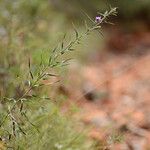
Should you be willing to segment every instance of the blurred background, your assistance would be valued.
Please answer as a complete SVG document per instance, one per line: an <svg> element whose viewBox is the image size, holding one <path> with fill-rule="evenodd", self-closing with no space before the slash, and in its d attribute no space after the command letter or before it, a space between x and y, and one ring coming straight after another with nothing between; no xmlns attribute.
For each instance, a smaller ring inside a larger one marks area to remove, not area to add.
<svg viewBox="0 0 150 150"><path fill-rule="evenodd" d="M85 30L84 21L90 22L84 12L90 16L94 20L98 12L105 12L110 7L117 7L118 15L109 19L115 25L103 24L102 28L103 36L96 32L85 38L79 46L77 46L76 51L64 57L75 59L69 66L58 71L61 75L61 83L55 88L55 92L48 92L48 96L52 93L53 97L59 97L63 94L63 99L70 99L72 103L77 103L79 108L83 108L80 119L87 125L90 124L94 125L94 129L92 129L89 136L108 145L107 140L111 134L113 129L121 134L124 138L123 142L114 142L112 149L123 149L124 146L130 149L144 149L149 149L150 135L150 101L149 89L150 85L150 54L150 0L88 0L42 0L0 0L0 94L1 98L5 96L15 96L21 91L19 83L26 77L24 73L27 68L28 57L31 56L33 67L40 63L41 55L44 51L43 58L46 59L50 49L53 49L60 41L66 32L68 41L73 37L73 23L81 34ZM76 81L75 85L72 81ZM20 75L22 78L18 78Z"/></svg>

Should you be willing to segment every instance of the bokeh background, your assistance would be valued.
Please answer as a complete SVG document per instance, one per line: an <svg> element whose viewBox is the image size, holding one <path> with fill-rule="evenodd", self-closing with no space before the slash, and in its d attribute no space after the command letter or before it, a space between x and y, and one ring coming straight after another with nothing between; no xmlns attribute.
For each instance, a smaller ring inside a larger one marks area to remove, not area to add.
<svg viewBox="0 0 150 150"><path fill-rule="evenodd" d="M5 112L5 104L4 97L18 97L23 91L21 82L26 80L26 71L28 68L28 59L31 58L33 72L40 62L42 53L43 61L46 61L50 51L61 41L65 32L67 36L66 42L71 40L74 35L73 26L77 28L79 33L83 33L85 29L84 22L91 23L85 13L89 15L94 20L98 12L104 12L111 7L117 7L118 15L110 18L114 25L108 24L103 24L102 27L103 36L96 31L87 37L76 47L76 51L65 55L65 58L73 58L69 66L55 70L60 76L60 82L51 86L31 91L40 95L49 96L57 103L50 102L50 106L46 104L48 112L54 112L51 120L47 121L49 117L48 113L43 117L45 112L41 106L46 103L40 101L35 107L34 103L29 103L31 120L35 120L41 130L44 137L38 148L43 149L63 149L62 145L74 137L74 121L68 122L69 118L81 123L79 126L90 128L86 134L96 143L94 149L103 149L107 147L110 149L135 149L146 150L150 149L149 145L150 139L150 97L149 93L150 81L150 54L150 0L70 0L0 0L0 95L1 99L0 104L0 120ZM32 130L27 141L23 138L17 139L16 143L23 149L27 149L30 145L32 150L37 148L34 143L39 140L39 136L34 137ZM81 139L73 141L71 148L66 150L83 149L89 149L89 138L84 147ZM64 120L61 115L66 113L70 115ZM52 130L48 128L50 123L55 126ZM0 141L0 149L6 147ZM17 147L12 141L11 145ZM64 133L60 138L60 132ZM41 120L38 118L42 114ZM9 125L5 127L9 130ZM61 141L61 144L56 142Z"/></svg>

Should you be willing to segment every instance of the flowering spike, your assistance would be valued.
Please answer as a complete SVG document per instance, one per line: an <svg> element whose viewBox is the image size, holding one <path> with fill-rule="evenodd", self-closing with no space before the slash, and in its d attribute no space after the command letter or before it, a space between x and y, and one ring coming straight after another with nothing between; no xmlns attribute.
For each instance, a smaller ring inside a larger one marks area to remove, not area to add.
<svg viewBox="0 0 150 150"><path fill-rule="evenodd" d="M95 22L98 23L100 23L102 21L102 17L100 16L96 16L95 18Z"/></svg>

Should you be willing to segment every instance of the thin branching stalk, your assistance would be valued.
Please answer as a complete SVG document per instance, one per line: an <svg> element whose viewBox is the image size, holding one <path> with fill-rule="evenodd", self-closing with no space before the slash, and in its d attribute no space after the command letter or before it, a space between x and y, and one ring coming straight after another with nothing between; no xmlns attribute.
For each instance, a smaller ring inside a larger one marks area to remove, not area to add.
<svg viewBox="0 0 150 150"><path fill-rule="evenodd" d="M20 114L19 115L23 117L24 116L27 122L28 121L33 127L34 125L34 124L30 122L30 121L26 115L23 111L24 107L24 101L26 101L28 95L33 88L40 86L40 81L42 81L45 77L56 76L50 73L49 73L48 69L51 68L51 69L56 67L66 65L70 59L62 60L60 59L63 59L63 55L74 50L74 47L79 44L80 44L83 39L92 32L96 30L96 31L100 32L101 26L104 23L110 23L106 20L112 15L116 15L116 8L111 8L110 11L106 11L104 14L100 13L97 14L101 15L101 19L98 21L96 21L92 19L86 14L86 15L90 20L92 23L92 25L90 27L85 23L86 28L84 32L80 34L79 33L75 27L74 25L75 36L76 37L72 40L66 45L63 43L65 43L66 33L64 36L62 41L60 45L56 46L57 47L53 49L49 58L47 64L43 64L41 60L40 68L35 77L33 73L32 72L30 58L29 61L28 65L29 69L29 73L31 78L29 82L31 83L29 86L20 97L15 100L14 99L14 104L10 107L8 107L8 109L0 124L0 127L4 126L5 123L8 117L10 118L10 122L12 125L12 136L13 134L16 138L16 127L18 128L21 133L25 135L26 134L18 120L21 117L17 117L17 119L14 114L16 109Z"/></svg>

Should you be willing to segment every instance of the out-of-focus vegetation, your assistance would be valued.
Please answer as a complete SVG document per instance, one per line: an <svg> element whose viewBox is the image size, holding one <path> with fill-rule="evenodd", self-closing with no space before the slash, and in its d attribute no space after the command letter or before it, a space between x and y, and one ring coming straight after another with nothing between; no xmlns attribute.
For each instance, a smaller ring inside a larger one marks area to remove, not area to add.
<svg viewBox="0 0 150 150"><path fill-rule="evenodd" d="M62 1L56 0L50 0L53 10L57 10L61 13L66 15L67 16L67 20L72 21L77 20L77 22L82 22L83 18L87 18L86 17L84 13L85 12L91 16L93 18L97 13L97 12L106 10L110 5L113 7L118 7L118 13L117 17L113 17L112 16L111 21L115 23L115 27L114 25L112 31L109 30L108 34L107 35L108 27L104 32L106 31L104 38L99 38L99 34L98 36L94 36L88 41L86 40L83 42L86 43L84 47L78 48L82 50L79 56L83 62L85 61L88 54L90 53L94 53L94 51L98 50L102 50L109 46L110 43L109 40L114 42L113 38L114 39L118 39L114 37L116 37L121 34L128 33L137 33L144 30L149 30L150 24L150 1L148 0L142 0L144 1L138 0L116 0L118 1L110 0L94 0L90 1L82 0L74 0L70 2L69 0L60 0ZM105 44L105 42L109 42L108 43L107 47ZM80 27L82 27L82 23L79 23ZM116 33L114 35L113 33L114 29ZM121 46L121 50L123 47L125 46ZM89 42L91 40L90 44L88 44ZM106 27L108 26L103 26ZM109 33L111 32L112 34Z"/></svg>
<svg viewBox="0 0 150 150"><path fill-rule="evenodd" d="M118 7L119 8L118 11L119 16L116 18L125 19L147 19L147 22L150 17L150 1L148 0L142 0L144 1L138 0L117 0L118 1L110 0L106 0L108 1L102 0L98 0L88 1L88 2L85 0L74 0L70 2L69 0L60 0L62 1L56 0L50 0L50 1L53 5L56 8L63 12L66 12L68 16L69 15L74 15L76 14L78 18L78 15L81 15L81 11L79 10L86 10L86 12L93 14L100 10L105 10L110 5L114 7ZM66 6L68 7L65 7Z"/></svg>
<svg viewBox="0 0 150 150"><path fill-rule="evenodd" d="M63 54L69 51L72 51L75 46L80 43L81 40L92 31L100 28L100 22L96 23L91 27L87 27L83 34L79 34L74 26L75 34L73 38L70 34L64 42L66 36L63 34L69 32L71 23L69 24L65 14L63 14L52 8L51 1L30 0L32 1L20 0L0 0L0 55L0 122L0 149L29 149L33 150L58 149L66 150L85 149L93 149L91 142L89 142L84 134L80 131L82 127L79 127L77 122L72 120L70 116L62 115L60 106L61 100L58 94L56 102L55 104L51 98L52 85L48 82L53 80L54 77L58 82L57 75L53 72L62 70L62 66L67 65L68 58L63 57ZM115 14L115 9L113 11L107 12L103 15L102 21L107 18L108 15ZM49 86L43 87L45 83Z"/></svg>
<svg viewBox="0 0 150 150"><path fill-rule="evenodd" d="M70 115L61 115L61 97L58 93L56 103L51 97L53 90L54 82L58 82L59 78L56 73L63 72L62 66L67 64L66 59L70 58L70 53L58 59L52 59L64 54L64 51L72 51L72 45L74 44L74 48L81 42L81 45L77 48L83 50L83 44L86 50L88 50L97 42L99 46L101 36L89 37L92 42L87 42L85 38L81 39L91 31L100 28L98 24L85 31L83 25L85 24L84 20L88 19L85 12L94 18L98 11L103 11L108 9L109 5L114 6L119 8L119 17L121 21L133 19L138 20L144 20L149 22L150 14L150 0L132 0L134 1L124 0L113 1L113 0L104 1L92 0L94 1L78 0L60 0L0 0L0 81L0 149L5 149L9 148L21 150L31 149L35 150L56 149L68 150L97 149L91 146L92 144L82 132L82 125L72 119ZM50 63L48 72L44 72L47 68L46 63ZM72 36L71 29L73 27L75 31L74 35ZM73 21L78 21L75 25L71 25ZM44 87L42 86L45 81L48 86ZM36 82L42 79L42 82ZM78 33L83 33L82 36ZM82 50L80 54L84 52ZM48 75L51 78L47 78Z"/></svg>
<svg viewBox="0 0 150 150"><path fill-rule="evenodd" d="M41 86L35 84L37 79L36 73L39 73L40 78L42 68L43 68L54 47L66 31L65 19L64 15L51 10L51 6L49 1L32 0L34 1L18 0L11 1L7 0L1 0L0 3L0 75L0 138L0 149L39 149L62 149L66 150L79 149L88 149L90 145L83 144L85 139L82 133L76 131L75 122L71 119L68 120L69 116L64 116L60 114L60 107L52 102L49 92L45 91L51 91L51 86L47 86L47 88L38 88L34 91L33 86ZM28 92L25 90L29 88ZM30 81L33 80L33 83Z"/></svg>

